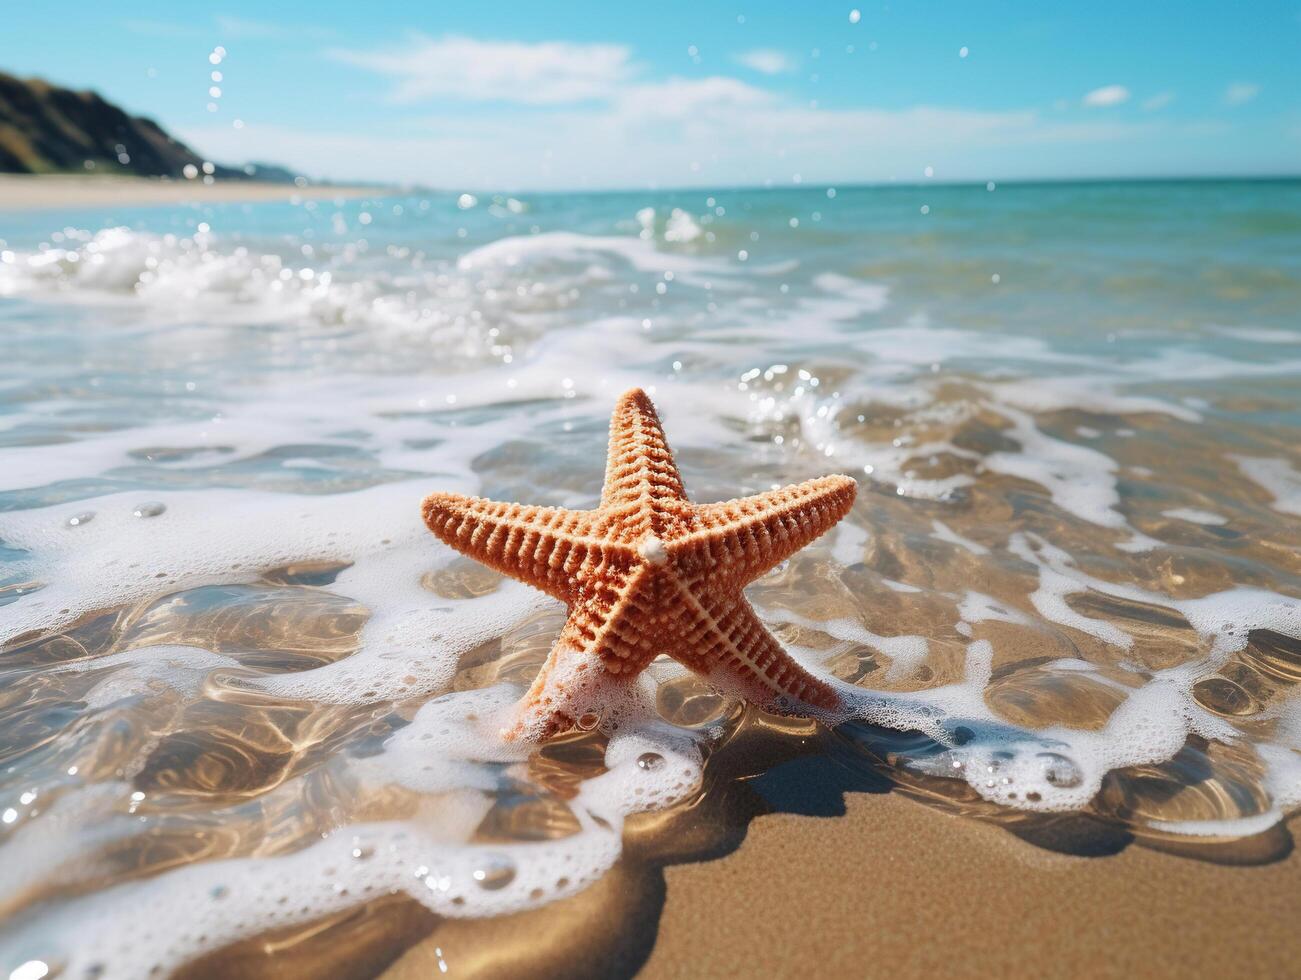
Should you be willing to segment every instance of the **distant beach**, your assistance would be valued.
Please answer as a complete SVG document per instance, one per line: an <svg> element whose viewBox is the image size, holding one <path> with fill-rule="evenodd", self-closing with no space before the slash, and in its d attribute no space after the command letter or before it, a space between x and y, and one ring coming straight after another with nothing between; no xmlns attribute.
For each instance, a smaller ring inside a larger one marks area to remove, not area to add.
<svg viewBox="0 0 1301 980"><path fill-rule="evenodd" d="M0 211L53 209L121 205L139 206L198 203L232 203L303 199L354 198L376 193L376 187L307 185L229 180L205 184L199 181L113 176L18 175L0 174Z"/></svg>

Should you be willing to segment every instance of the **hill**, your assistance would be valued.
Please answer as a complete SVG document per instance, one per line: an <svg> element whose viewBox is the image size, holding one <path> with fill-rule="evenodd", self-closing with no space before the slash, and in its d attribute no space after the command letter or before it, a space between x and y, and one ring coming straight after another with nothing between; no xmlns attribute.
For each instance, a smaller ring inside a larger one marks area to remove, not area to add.
<svg viewBox="0 0 1301 980"><path fill-rule="evenodd" d="M202 171L206 158L167 133L152 119L131 115L92 91L78 91L54 85L40 79L22 79L0 71L0 173L44 174L53 173L110 173L157 177L184 177L187 165ZM214 165L213 175L229 179L249 179L246 170ZM259 164L258 177L278 178L283 169Z"/></svg>

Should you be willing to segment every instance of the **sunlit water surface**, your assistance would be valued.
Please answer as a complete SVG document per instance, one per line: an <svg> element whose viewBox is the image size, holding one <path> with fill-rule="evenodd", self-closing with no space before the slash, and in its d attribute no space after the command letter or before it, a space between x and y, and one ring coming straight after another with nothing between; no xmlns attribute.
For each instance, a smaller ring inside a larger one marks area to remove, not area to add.
<svg viewBox="0 0 1301 980"><path fill-rule="evenodd" d="M1268 862L1291 850L1285 819L1301 798L1301 185L1265 182L749 191L469 199L438 195L268 205L7 215L0 231L0 977L35 961L73 978L276 968L276 976L368 976L447 920L529 909L582 890L618 861L627 827L660 837L660 861L685 860L710 838L734 782L794 756L826 758L938 807L1005 824L1025 836L1111 834L1205 858ZM633 384L653 392L694 499L719 500L838 470L860 480L858 505L839 528L748 590L765 621L806 665L862 691L850 719L778 720L721 695L669 662L655 664L642 685L645 715L612 734L599 728L531 751L497 741L498 720L544 658L565 614L557 604L457 557L421 528L417 501L434 488L575 508L596 503L612 401Z"/></svg>

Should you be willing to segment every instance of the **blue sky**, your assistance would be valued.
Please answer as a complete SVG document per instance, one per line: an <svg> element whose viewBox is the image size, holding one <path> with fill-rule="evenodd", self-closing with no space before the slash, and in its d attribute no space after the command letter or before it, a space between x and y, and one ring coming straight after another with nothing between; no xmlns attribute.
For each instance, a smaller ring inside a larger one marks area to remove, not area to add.
<svg viewBox="0 0 1301 980"><path fill-rule="evenodd" d="M219 162L280 161L316 177L414 182L457 189L532 189L1090 177L1301 173L1301 3L1150 2L1146 3L970 2L812 3L768 2L544 3L227 2L211 7L157 2L36 4L5 2L0 69L96 90L134 112L150 115Z"/></svg>

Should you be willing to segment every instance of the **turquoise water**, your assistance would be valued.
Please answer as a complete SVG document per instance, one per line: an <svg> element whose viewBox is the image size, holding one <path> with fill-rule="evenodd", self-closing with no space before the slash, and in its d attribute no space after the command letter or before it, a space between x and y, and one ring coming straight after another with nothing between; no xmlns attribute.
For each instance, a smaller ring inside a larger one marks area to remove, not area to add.
<svg viewBox="0 0 1301 980"><path fill-rule="evenodd" d="M1226 181L739 190L470 198L456 194L0 215L0 804L1 968L39 956L108 976L167 969L277 924L303 924L393 891L442 915L494 915L578 891L618 860L621 819L651 805L626 763L650 745L683 773L655 805L677 805L701 790L701 767L758 717L665 663L643 693L660 724L599 737L608 772L552 761L601 822L464 719L499 712L531 677L559 627L558 606L459 562L420 527L417 501L436 488L573 508L593 505L600 485L608 411L620 391L641 385L654 395L694 499L722 499L834 471L859 480L859 503L838 529L749 591L759 613L807 666L878 699L835 728L849 757L931 804L996 822L1082 812L1146 841L1258 841L1254 854L1286 855L1301 793L1301 181ZM512 824L523 797L552 815L486 856L475 833Z"/></svg>
<svg viewBox="0 0 1301 980"><path fill-rule="evenodd" d="M164 208L95 209L81 213L20 213L6 217L2 238L14 252L59 245L60 230L123 227L142 234L188 236L203 222L211 227L215 249L243 246L279 256L292 266L330 268L344 281L364 280L378 298L398 296L413 285L435 303L440 292L427 282L434 267L503 237L560 231L588 235L627 235L640 229L634 217L641 208L656 208L661 228L669 211L679 207L695 219L703 235L676 251L728 264L728 279L740 277L770 319L794 307L818 273L830 272L889 286L889 308L871 324L898 324L922 318L930 325L1051 340L1055 348L1124 363L1168 351L1172 343L1221 356L1264 361L1279 351L1233 332L1236 327L1294 332L1301 303L1301 183L1295 181L1177 182L939 186L529 196L513 210L485 201L467 211L456 208L454 194L355 201ZM675 289L667 296L620 297L620 312L684 313L701 298L691 290ZM581 296L573 313L599 315L609 290L596 289ZM752 312L720 308L710 319L715 325ZM7 321L40 318L8 303ZM107 290L120 295L130 283L123 280ZM58 287L77 292L80 282Z"/></svg>

